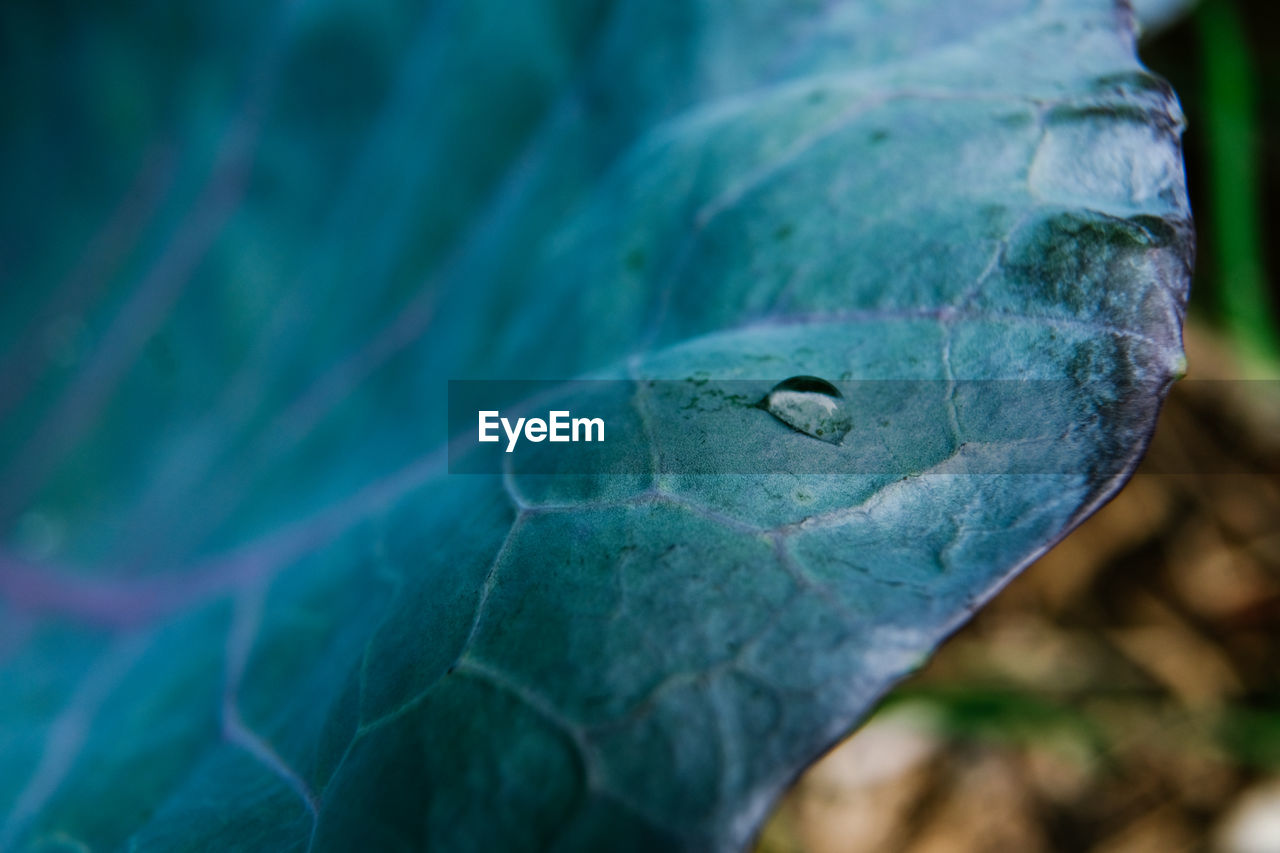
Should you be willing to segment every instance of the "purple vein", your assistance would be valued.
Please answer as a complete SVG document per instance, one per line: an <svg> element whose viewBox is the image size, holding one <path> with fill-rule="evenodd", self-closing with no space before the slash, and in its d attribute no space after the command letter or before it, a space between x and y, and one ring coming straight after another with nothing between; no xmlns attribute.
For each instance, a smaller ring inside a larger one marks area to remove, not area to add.
<svg viewBox="0 0 1280 853"><path fill-rule="evenodd" d="M140 625L271 576L275 571L334 538L430 480L444 469L447 449L443 447L358 490L353 495L286 526L271 535L165 575L137 578L101 578L69 570L34 565L0 552L0 595L17 608L59 615L107 627L126 628Z"/></svg>
<svg viewBox="0 0 1280 853"><path fill-rule="evenodd" d="M466 237L458 241L458 248L425 280L424 289L405 310L407 321L393 320L364 349L303 394L312 402L289 404L285 421L299 420L287 429L299 439L306 436L322 417L386 361L426 332L442 282L456 279L468 260L493 257L486 249L500 234L546 164L556 133L569 121L578 118L578 92L582 72L545 116L507 172L502 175L479 213L468 223ZM244 430L259 410L273 343L286 338L305 317L304 300L313 297L313 287L294 287L269 318L245 362L230 379L224 393L192 432L212 442L228 442L223 447L211 448L204 444L198 453L181 453L182 460L151 480L150 488L139 501L129 526L135 532L153 524L156 513L198 485L229 450L229 439ZM327 224L325 246L341 243L344 215L354 203L355 189L368 180L371 170L386 158L379 153L392 132L392 118L404 111L404 104L421 96L412 81L431 79L421 68L401 74L402 83L383 110L379 126L347 183L342 200ZM214 505L224 508L204 514L198 521L206 532L231 511L245 481L253 476L255 466L241 461L232 470L234 479L225 478L212 488ZM426 56L442 25L437 17L429 14L413 53ZM596 55L612 25L602 26L589 55ZM199 535L186 534L184 539L167 544L167 553L181 551L181 543L200 539ZM268 451L257 451L251 459L270 458ZM316 262L301 277L305 283L312 268L324 266ZM271 449L283 443L268 437ZM277 418L268 435L280 425ZM151 554L134 555L145 561ZM415 328L413 317L422 319ZM145 537L125 536L140 541Z"/></svg>
<svg viewBox="0 0 1280 853"><path fill-rule="evenodd" d="M54 289L54 294L0 360L0 416L9 411L28 391L40 374L39 368L44 362L40 351L41 337L51 322L62 316L84 316L121 262L134 247L172 185L177 159L170 146L154 145L142 155L141 165L127 190L98 232L90 241L77 264Z"/></svg>
<svg viewBox="0 0 1280 853"><path fill-rule="evenodd" d="M199 539L229 517L248 487L248 481L274 459L298 445L318 427L327 414L389 360L424 333L434 314L434 291L425 290L363 348L325 373L272 420L262 434L267 438L203 492L202 501L207 510L194 515L162 544L165 556L180 551L188 544ZM173 497L165 493L148 494L146 502L134 515L133 534L124 539L150 543L141 533ZM207 476L220 456L217 452L202 453L185 470L184 481L189 489ZM141 562L154 561L155 552L142 551L137 559Z"/></svg>
<svg viewBox="0 0 1280 853"><path fill-rule="evenodd" d="M425 333L435 313L436 288L426 287L364 346L349 357L338 363L290 404L265 430L269 438L264 450L257 454L259 459L270 459L285 448L293 445L308 436L322 419L329 412L393 357Z"/></svg>
<svg viewBox="0 0 1280 853"><path fill-rule="evenodd" d="M190 278L235 211L246 188L265 109L275 86L279 47L278 41L259 66L240 109L220 142L208 180L174 236L112 322L85 369L77 375L16 458L8 474L8 485L0 499L0 518L11 517L72 446L91 430L115 389L180 296Z"/></svg>
<svg viewBox="0 0 1280 853"><path fill-rule="evenodd" d="M226 679L221 701L222 734L227 741L246 752L286 784L304 803L314 821L318 811L317 798L303 778L285 761L268 741L248 726L242 718L238 704L238 694L255 638L261 624L265 590L261 583L246 588L237 598L231 627L226 640Z"/></svg>
<svg viewBox="0 0 1280 853"><path fill-rule="evenodd" d="M0 849L6 849L19 838L26 826L55 793L71 769L85 742L94 719L103 705L142 653L144 646L141 635L134 635L118 642L100 659L50 724L39 763L18 796L6 820L0 826Z"/></svg>
<svg viewBox="0 0 1280 853"><path fill-rule="evenodd" d="M207 511L195 516L164 544L166 556L177 553L212 530L234 510L238 500L264 465L302 442L322 423L325 417L390 360L423 337L435 316L436 304L444 282L455 279L470 259L484 256L484 249L500 234L553 152L552 140L565 121L575 116L576 99L568 94L553 109L502 178L456 250L428 276L411 301L379 329L358 351L329 368L260 432L266 439L223 471L205 491ZM134 534L124 540L148 541L137 533L154 523L156 514L204 481L230 448L224 447L184 455L183 466L174 468L142 497L129 525ZM231 436L244 429L261 403L243 380L243 370L219 403L218 414L208 416L198 431L215 431L218 435ZM137 559L144 562L155 555L142 553Z"/></svg>
<svg viewBox="0 0 1280 853"><path fill-rule="evenodd" d="M281 341L293 341L296 331L308 316L307 306L324 293L323 280L316 282L333 264L330 252L347 243L361 188L375 180L378 168L396 159L388 152L409 105L424 98L420 81L433 79L424 63L432 63L440 52L430 50L442 26L439 16L446 13L443 5L429 12L412 48L408 67L400 71L400 83L384 104L359 158L349 172L315 244L321 249L309 256L296 281L270 313L239 367L232 373L216 401L191 431L205 442L228 442L243 429L259 411L262 389L269 384L270 367L285 360L277 351ZM213 449L204 446L197 455L179 451L180 463L151 478L150 486L138 503L133 527L152 523L152 512L191 490L221 458L228 447ZM381 287L368 288L370 294L381 294Z"/></svg>

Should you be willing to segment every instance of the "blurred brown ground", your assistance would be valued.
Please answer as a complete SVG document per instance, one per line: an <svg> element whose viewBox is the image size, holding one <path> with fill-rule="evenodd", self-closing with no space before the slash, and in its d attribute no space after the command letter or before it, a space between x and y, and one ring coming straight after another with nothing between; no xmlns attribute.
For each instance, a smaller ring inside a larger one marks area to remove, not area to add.
<svg viewBox="0 0 1280 853"><path fill-rule="evenodd" d="M1219 850L1234 853L1280 853L1280 475L1280 451L1280 400L1256 384L1191 382L1172 393L1140 471L1118 496L1015 581L884 703L868 724L808 771L782 803L761 837L758 853L1051 851L1133 853ZM1241 375L1240 368L1206 332L1192 325L1187 334L1190 379L1228 379Z"/></svg>

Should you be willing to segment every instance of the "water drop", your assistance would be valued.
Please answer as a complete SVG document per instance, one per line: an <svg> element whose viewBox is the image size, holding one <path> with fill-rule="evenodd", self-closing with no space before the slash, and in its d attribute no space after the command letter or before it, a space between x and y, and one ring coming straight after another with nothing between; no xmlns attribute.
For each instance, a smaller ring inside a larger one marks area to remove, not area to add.
<svg viewBox="0 0 1280 853"><path fill-rule="evenodd" d="M852 427L852 421L840 391L828 381L815 376L795 376L777 383L757 405L794 429L832 444L839 444Z"/></svg>

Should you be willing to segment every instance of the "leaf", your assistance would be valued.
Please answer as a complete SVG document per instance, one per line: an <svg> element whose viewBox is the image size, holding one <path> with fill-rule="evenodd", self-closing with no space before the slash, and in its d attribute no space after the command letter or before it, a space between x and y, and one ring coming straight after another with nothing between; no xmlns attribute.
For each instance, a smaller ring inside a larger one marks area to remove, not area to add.
<svg viewBox="0 0 1280 853"><path fill-rule="evenodd" d="M1002 584L1117 490L1137 462L1181 357L1180 330L1192 247L1173 93L1138 65L1123 3L996 0L962 4L631 2L334 3L82 8L69 19L38 7L5 9L7 78L17 82L2 157L5 182L2 302L0 663L0 848L189 849L734 849L747 843L785 785ZM564 379L625 377L644 460L691 454L687 429L714 422L727 440L692 452L726 473L694 475L664 466L611 475L448 475L446 379ZM856 423L888 423L878 441L815 441L757 407L710 394L704 380L771 384L802 376L928 383L939 390L913 422L859 410ZM1066 389L1069 430L1030 441L1052 399L997 411L966 381L1039 379ZM906 470L867 469L881 453Z"/></svg>

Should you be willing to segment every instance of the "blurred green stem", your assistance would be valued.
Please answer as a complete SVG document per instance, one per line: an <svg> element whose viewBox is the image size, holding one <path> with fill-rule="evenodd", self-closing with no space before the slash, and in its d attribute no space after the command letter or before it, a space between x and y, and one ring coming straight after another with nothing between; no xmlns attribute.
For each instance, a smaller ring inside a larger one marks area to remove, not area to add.
<svg viewBox="0 0 1280 853"><path fill-rule="evenodd" d="M1204 120L1208 154L1210 209L1212 217L1201 225L1211 231L1220 288L1218 309L1227 331L1248 362L1280 360L1280 343L1268 294L1262 251L1257 146L1257 102L1249 46L1238 10L1232 0L1206 0L1197 11L1205 94Z"/></svg>

